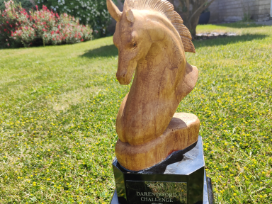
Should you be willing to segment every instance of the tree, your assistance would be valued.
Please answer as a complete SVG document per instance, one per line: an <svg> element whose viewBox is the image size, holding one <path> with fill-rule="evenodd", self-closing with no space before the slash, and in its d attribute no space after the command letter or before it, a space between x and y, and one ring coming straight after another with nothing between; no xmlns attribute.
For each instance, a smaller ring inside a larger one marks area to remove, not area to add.
<svg viewBox="0 0 272 204"><path fill-rule="evenodd" d="M167 0L174 5L175 9L181 16L183 18L184 24L190 31L193 37L193 39L196 35L196 27L198 23L200 15L205 9L207 9L214 0Z"/></svg>

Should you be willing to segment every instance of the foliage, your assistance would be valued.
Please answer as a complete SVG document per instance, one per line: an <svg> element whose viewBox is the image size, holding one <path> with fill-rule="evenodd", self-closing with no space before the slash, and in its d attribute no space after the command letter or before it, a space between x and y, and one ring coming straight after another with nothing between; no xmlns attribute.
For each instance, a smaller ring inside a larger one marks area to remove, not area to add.
<svg viewBox="0 0 272 204"><path fill-rule="evenodd" d="M37 0L36 2L38 6L45 5L49 8L51 8L57 12L60 13L66 13L75 17L79 18L80 22L81 23L85 25L91 25L91 26L95 31L95 35L98 37L102 36L106 36L106 28L110 20L110 16L107 10L106 4L106 0L100 1L102 0L57 0L59 1L53 0Z"/></svg>
<svg viewBox="0 0 272 204"><path fill-rule="evenodd" d="M22 7L28 11L32 9L33 7L33 5L30 0L14 0L14 2L19 4L20 3ZM5 4L4 2L8 0L0 0L0 9L1 11L5 10Z"/></svg>
<svg viewBox="0 0 272 204"><path fill-rule="evenodd" d="M0 50L0 74L1 78L0 111L0 203L109 203L115 188L111 163L114 157L114 147L117 140L115 129L115 119L122 100L129 90L129 86L121 86L115 79L118 61L118 52L112 43L112 37L110 37L79 44L22 49L12 49ZM198 32L234 32L242 36L221 38L210 40L194 41L196 54L186 53L187 61L199 68L199 79L195 88L180 104L177 112L188 112L196 114L201 122L200 134L203 138L206 169L208 176L212 179L215 196L215 203L228 204L249 203L272 204L271 181L272 157L272 136L271 132L272 114L272 54L271 49L272 27L235 23L236 24L207 25L197 27Z"/></svg>
<svg viewBox="0 0 272 204"><path fill-rule="evenodd" d="M44 45L47 44L52 44L75 43L91 39L91 31L88 27L79 25L79 21L73 17L68 15L65 13L59 16L58 14L51 11L45 6L39 11L37 5L35 11L32 10L28 12L19 5L10 0L5 4L6 8L2 13L0 17L1 26L0 29L2 37L5 41L4 45L9 46L12 44L17 45L21 42L25 46L30 46L33 42L38 41L41 39Z"/></svg>
<svg viewBox="0 0 272 204"><path fill-rule="evenodd" d="M252 17L252 13L250 5L250 2L245 0L241 0L241 4L243 11L243 17L242 21L246 22L253 21L251 18Z"/></svg>

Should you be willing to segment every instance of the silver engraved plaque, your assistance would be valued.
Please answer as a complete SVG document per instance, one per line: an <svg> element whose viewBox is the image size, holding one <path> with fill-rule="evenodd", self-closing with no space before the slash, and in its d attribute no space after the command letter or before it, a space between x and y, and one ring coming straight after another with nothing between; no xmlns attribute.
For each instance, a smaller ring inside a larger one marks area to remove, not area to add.
<svg viewBox="0 0 272 204"><path fill-rule="evenodd" d="M129 204L187 204L187 183L185 182L168 182L156 181L158 182L152 181L127 181L126 184L127 195L128 201Z"/></svg>

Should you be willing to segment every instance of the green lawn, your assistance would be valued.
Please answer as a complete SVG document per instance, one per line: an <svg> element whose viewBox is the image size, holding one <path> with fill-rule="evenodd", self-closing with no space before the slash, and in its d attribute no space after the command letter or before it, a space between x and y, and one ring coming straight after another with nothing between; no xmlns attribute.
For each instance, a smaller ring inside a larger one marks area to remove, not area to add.
<svg viewBox="0 0 272 204"><path fill-rule="evenodd" d="M111 164L114 157L114 148L117 137L115 130L115 120L121 100L129 90L129 86L122 86L115 80L115 73L117 69L118 53L112 42L112 37L71 45L0 50L0 203L109 203L115 187ZM194 41L196 54L187 53L187 59L189 63L198 67L200 72L199 80L194 91L181 102L178 111L195 113L201 120L200 134L203 136L207 174L213 181L216 203L272 203L272 97L272 26L265 27L244 23L217 25L198 26L198 32L225 31L238 33L240 36L210 40Z"/></svg>

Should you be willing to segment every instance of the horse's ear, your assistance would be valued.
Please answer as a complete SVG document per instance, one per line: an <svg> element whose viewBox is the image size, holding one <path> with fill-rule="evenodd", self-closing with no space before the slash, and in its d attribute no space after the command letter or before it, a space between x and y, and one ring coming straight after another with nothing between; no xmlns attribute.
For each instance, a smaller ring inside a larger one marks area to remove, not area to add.
<svg viewBox="0 0 272 204"><path fill-rule="evenodd" d="M135 20L134 15L131 9L129 9L126 13L127 20L133 23Z"/></svg>
<svg viewBox="0 0 272 204"><path fill-rule="evenodd" d="M125 11L129 10L129 7L128 2L129 1L125 0L124 4L123 11Z"/></svg>
<svg viewBox="0 0 272 204"><path fill-rule="evenodd" d="M109 12L113 19L114 18L117 22L120 21L122 13L118 8L112 1L113 0L107 0L107 7Z"/></svg>

